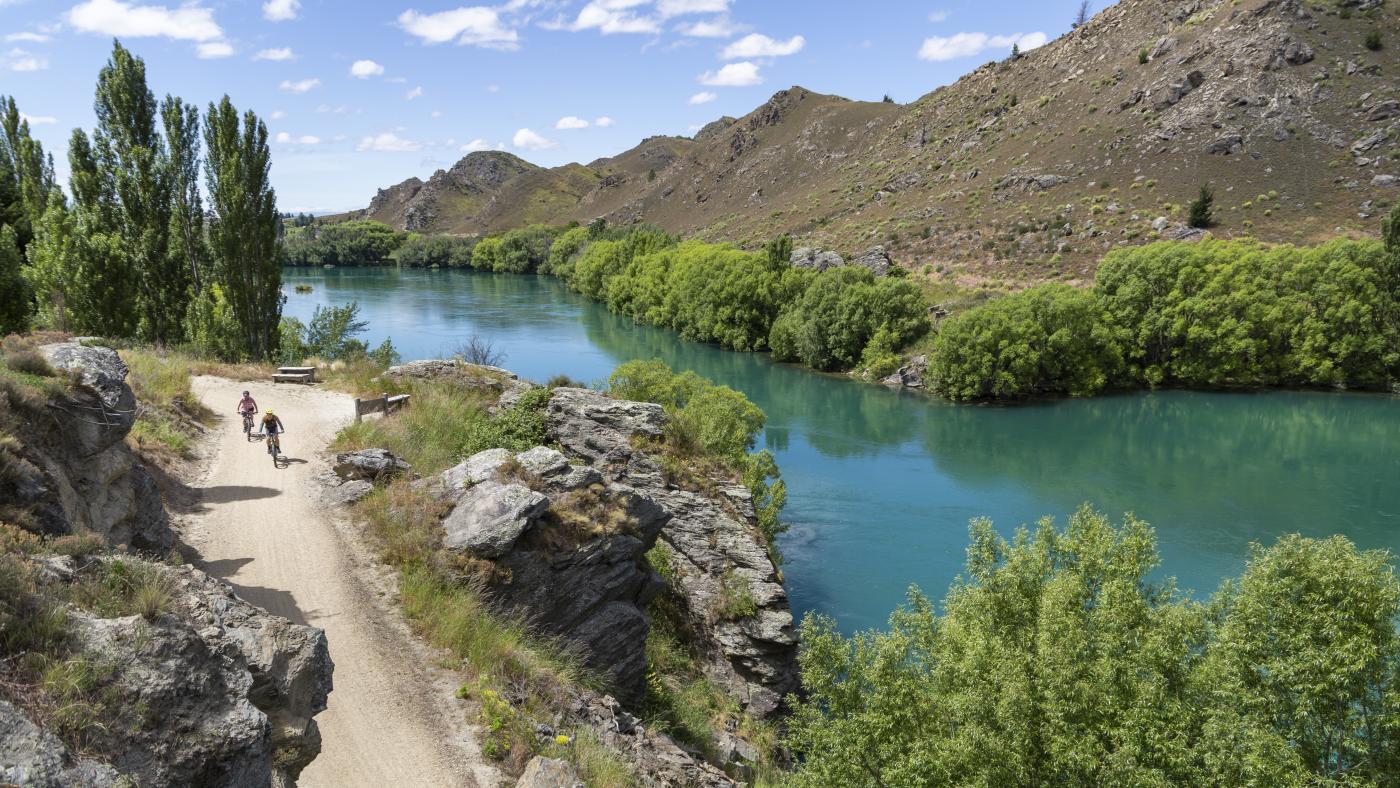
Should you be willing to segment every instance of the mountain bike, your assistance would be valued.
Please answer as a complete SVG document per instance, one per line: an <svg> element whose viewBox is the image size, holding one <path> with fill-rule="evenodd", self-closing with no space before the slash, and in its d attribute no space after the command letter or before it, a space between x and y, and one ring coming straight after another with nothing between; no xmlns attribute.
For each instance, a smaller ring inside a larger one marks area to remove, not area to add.
<svg viewBox="0 0 1400 788"><path fill-rule="evenodd" d="M280 445L280 433L273 432L266 435L267 445L267 452L271 457L275 467L280 467L280 462L279 458L281 454Z"/></svg>
<svg viewBox="0 0 1400 788"><path fill-rule="evenodd" d="M253 414L248 411L241 412L243 424L243 431L245 435L245 440L250 441L254 440L256 436L253 432L254 421Z"/></svg>

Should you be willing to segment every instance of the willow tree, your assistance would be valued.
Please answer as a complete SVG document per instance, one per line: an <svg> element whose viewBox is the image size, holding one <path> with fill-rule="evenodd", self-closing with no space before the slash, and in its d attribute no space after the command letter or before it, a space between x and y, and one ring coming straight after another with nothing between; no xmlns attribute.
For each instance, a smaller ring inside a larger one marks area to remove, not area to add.
<svg viewBox="0 0 1400 788"><path fill-rule="evenodd" d="M256 360L271 358L277 349L282 301L280 261L278 254L278 221L274 191L270 183L270 155L265 124L250 110L241 117L227 95L217 105L210 103L204 128L206 189L212 214L208 233L215 281L231 308L239 329L241 343L249 357Z"/></svg>

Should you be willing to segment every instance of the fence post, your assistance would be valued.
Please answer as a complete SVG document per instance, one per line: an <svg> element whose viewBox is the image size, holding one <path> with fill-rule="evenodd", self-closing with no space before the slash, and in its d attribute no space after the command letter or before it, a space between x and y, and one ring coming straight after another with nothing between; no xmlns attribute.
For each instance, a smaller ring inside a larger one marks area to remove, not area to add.
<svg viewBox="0 0 1400 788"><path fill-rule="evenodd" d="M354 399L355 417L355 422L360 424L362 415L361 406L361 401L358 397Z"/></svg>

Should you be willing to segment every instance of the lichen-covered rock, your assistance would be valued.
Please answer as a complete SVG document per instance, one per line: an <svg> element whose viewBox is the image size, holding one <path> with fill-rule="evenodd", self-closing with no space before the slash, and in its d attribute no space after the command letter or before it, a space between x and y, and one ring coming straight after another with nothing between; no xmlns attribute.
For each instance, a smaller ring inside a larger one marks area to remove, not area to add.
<svg viewBox="0 0 1400 788"><path fill-rule="evenodd" d="M386 449L372 448L336 455L334 470L337 475L346 480L356 480L379 481L388 480L410 472L412 466Z"/></svg>
<svg viewBox="0 0 1400 788"><path fill-rule="evenodd" d="M75 382L67 394L50 399L47 410L57 428L33 431L26 435L13 473L0 480L0 497L30 510L36 529L52 535L91 532L101 535L112 545L124 545L154 552L168 552L175 540L153 480L123 440L134 424L136 409L135 396L125 380L128 369L114 350L71 342L44 346L41 350L53 368L75 375Z"/></svg>
<svg viewBox="0 0 1400 788"><path fill-rule="evenodd" d="M549 506L549 498L521 484L503 484L495 481L487 480L473 486L464 493L444 522L445 534L444 545L450 549L466 551L483 558L496 558L505 554L530 525L532 520Z"/></svg>
<svg viewBox="0 0 1400 788"><path fill-rule="evenodd" d="M351 480L343 483L330 486L323 493L324 500L331 505L343 507L352 505L362 500L375 490L374 484L364 480Z"/></svg>
<svg viewBox="0 0 1400 788"><path fill-rule="evenodd" d="M892 259L884 247L876 245L850 261L851 265L862 267L871 271L876 277L886 275L893 265Z"/></svg>
<svg viewBox="0 0 1400 788"><path fill-rule="evenodd" d="M813 269L819 272L839 267L845 264L844 260L838 253L817 248L801 247L796 249L791 253L789 262L793 267Z"/></svg>
<svg viewBox="0 0 1400 788"><path fill-rule="evenodd" d="M928 359L926 355L919 355L908 359L908 362L893 373L882 380L885 385L907 388L918 389L925 388L928 369Z"/></svg>
<svg viewBox="0 0 1400 788"><path fill-rule="evenodd" d="M633 438L653 439L661 437L665 419L662 408L655 404L615 400L597 391L573 388L558 388L553 391L546 409L547 426L551 434L567 452L593 463L610 464L627 461L634 453Z"/></svg>
<svg viewBox="0 0 1400 788"><path fill-rule="evenodd" d="M536 756L529 761L516 784L516 788L587 788L579 778L576 770L566 761Z"/></svg>
<svg viewBox="0 0 1400 788"><path fill-rule="evenodd" d="M527 381L522 380L511 371L495 366L468 363L460 358L419 360L392 366L385 373L388 377L430 380L447 380L462 386L480 391L496 400L492 405L492 409L510 407L535 386Z"/></svg>
<svg viewBox="0 0 1400 788"><path fill-rule="evenodd" d="M30 721L19 709L0 699L0 785L14 785L29 788L106 788L117 784L121 776L111 766L84 759L75 758L62 742Z"/></svg>

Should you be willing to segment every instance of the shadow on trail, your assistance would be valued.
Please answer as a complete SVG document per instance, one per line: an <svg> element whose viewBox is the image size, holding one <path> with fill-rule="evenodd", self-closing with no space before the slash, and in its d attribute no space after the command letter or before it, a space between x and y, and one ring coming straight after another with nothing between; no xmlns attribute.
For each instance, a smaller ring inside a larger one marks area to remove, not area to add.
<svg viewBox="0 0 1400 788"><path fill-rule="evenodd" d="M244 557L206 561L194 546L181 542L177 549L194 566L209 575L229 585L237 596L247 602L299 625L308 625L307 615L300 609L289 592L259 586L243 585L230 578L244 567L253 562L254 558Z"/></svg>
<svg viewBox="0 0 1400 788"><path fill-rule="evenodd" d="M226 485L203 488L200 502L206 504L217 504L271 498L282 494L282 491L273 488L244 485Z"/></svg>

